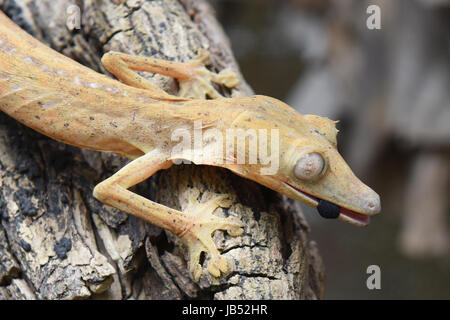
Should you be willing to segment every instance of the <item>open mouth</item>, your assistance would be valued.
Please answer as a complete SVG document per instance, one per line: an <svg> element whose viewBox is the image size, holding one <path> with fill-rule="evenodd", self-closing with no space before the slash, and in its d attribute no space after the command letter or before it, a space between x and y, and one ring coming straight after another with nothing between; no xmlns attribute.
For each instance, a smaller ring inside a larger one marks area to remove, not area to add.
<svg viewBox="0 0 450 320"><path fill-rule="evenodd" d="M285 185L301 197L305 199L307 203L315 205L318 210L320 215L325 218L338 218L340 219L358 226L367 226L370 222L370 218L368 215L362 214L346 208L340 207L332 203L322 199L318 198L300 190L294 187L287 183L284 183Z"/></svg>

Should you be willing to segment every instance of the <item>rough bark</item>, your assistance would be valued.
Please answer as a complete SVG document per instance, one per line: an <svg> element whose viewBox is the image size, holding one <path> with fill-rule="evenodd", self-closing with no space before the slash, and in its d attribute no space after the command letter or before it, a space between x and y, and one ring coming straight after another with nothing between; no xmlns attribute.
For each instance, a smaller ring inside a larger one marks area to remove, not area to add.
<svg viewBox="0 0 450 320"><path fill-rule="evenodd" d="M323 268L315 243L307 240L308 229L297 204L254 183L217 168L196 166L176 166L155 176L137 187L138 192L169 206L182 209L191 188L195 187L202 192L229 193L235 203L229 210L214 213L239 216L246 225L243 237L233 238L221 232L214 233L215 242L227 258L236 262L229 276L219 279L212 278L205 269L199 283L192 282L186 267L187 252L179 240L163 230L101 204L92 197L92 188L128 161L115 155L79 149L56 142L21 125L4 114L0 114L0 208L2 213L0 228L0 299L77 299L81 298L122 299L175 299L196 298L233 299L312 299L323 297ZM228 66L240 74L228 42L206 1L176 0L154 1L89 1L0 1L0 8L24 29L53 48L98 71L105 72L99 61L102 54L110 50L184 61L194 56L199 48L206 48L212 53L212 66L216 71ZM66 10L72 3L81 8L81 30L69 31L66 26ZM168 91L176 91L176 83L168 78L145 74ZM227 95L249 95L251 90L242 78L241 84Z"/></svg>

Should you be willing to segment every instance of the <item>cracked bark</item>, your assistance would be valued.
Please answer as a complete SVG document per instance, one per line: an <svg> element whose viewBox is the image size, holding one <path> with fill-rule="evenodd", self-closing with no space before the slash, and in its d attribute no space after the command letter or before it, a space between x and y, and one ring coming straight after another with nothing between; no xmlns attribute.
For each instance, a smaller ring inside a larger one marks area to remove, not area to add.
<svg viewBox="0 0 450 320"><path fill-rule="evenodd" d="M169 233L102 204L92 197L92 188L99 182L119 169L127 160L114 155L79 149L52 141L0 113L0 208L2 212L0 228L0 299L73 299L86 298L119 299L173 299L196 298L231 299L312 299L323 297L323 268L316 244L307 239L308 228L296 203L254 183L217 168L197 166L176 166L137 186L138 192L173 208L184 209L190 189L198 188L202 196L209 193L228 193L235 202L230 209L215 211L219 215L236 215L246 224L243 237L234 238L217 231L213 237L218 247L230 261L234 261L232 270L228 276L220 279L211 278L205 269L199 283L193 283L186 268L187 252L179 240ZM193 57L199 48L206 48L211 52L213 69L218 70L228 66L241 76L241 84L227 95L250 95L252 91L240 74L228 42L206 1L175 0L157 1L49 1L0 1L0 8L24 29L53 48L98 71L105 72L99 61L103 53L112 50L184 61ZM65 25L66 8L74 3L81 8L81 30L70 32ZM164 89L174 92L177 84L164 76L144 74Z"/></svg>

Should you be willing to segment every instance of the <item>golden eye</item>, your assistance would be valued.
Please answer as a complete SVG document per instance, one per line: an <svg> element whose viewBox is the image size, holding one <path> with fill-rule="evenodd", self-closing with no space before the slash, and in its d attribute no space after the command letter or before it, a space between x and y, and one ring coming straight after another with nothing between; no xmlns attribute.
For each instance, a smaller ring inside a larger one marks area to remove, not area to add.
<svg viewBox="0 0 450 320"><path fill-rule="evenodd" d="M324 171L325 165L325 160L318 152L313 152L303 155L297 162L294 169L294 175L298 178L304 180L312 180L316 178Z"/></svg>

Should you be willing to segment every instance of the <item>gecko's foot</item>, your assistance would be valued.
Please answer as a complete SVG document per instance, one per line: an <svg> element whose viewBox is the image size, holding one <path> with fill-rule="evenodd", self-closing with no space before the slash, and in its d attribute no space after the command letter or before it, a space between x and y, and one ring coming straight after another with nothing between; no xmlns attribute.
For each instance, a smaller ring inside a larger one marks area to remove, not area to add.
<svg viewBox="0 0 450 320"><path fill-rule="evenodd" d="M190 77L186 79L179 79L180 87L178 95L182 97L197 99L204 99L208 97L214 99L222 97L222 95L216 90L212 84L213 83L221 84L229 88L235 87L239 82L239 80L233 71L226 69L223 70L217 74L208 70L205 66L208 64L209 58L209 53L205 50L201 49L196 58L186 63L190 68Z"/></svg>
<svg viewBox="0 0 450 320"><path fill-rule="evenodd" d="M195 281L199 280L202 273L202 267L200 263L201 252L209 253L211 257L208 267L208 271L215 277L220 277L220 275L228 273L228 264L226 258L220 255L212 239L212 234L217 230L226 230L232 236L240 236L243 232L243 224L236 218L231 217L223 218L211 214L219 207L227 208L231 206L232 202L224 195L217 196L203 203L199 203L197 199L198 193L196 192L197 196L193 196L188 207L184 211L189 219L189 223L185 231L180 236L181 240L188 246L189 254L189 268L192 276Z"/></svg>

